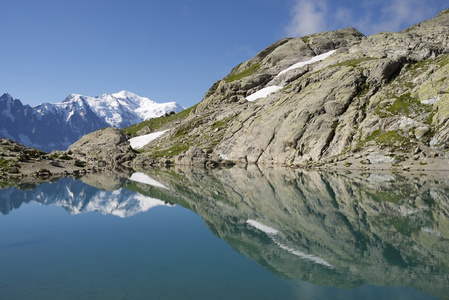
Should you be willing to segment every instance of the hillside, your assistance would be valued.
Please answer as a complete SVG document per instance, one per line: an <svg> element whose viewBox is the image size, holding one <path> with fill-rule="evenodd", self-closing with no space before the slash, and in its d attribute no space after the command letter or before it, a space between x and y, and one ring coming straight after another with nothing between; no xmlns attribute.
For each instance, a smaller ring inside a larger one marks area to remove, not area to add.
<svg viewBox="0 0 449 300"><path fill-rule="evenodd" d="M230 74L213 85L199 104L191 109L189 115L158 126L142 125L131 134L141 134L170 129L166 134L148 144L134 160L134 164L148 164L158 160L179 164L215 164L224 162L293 165L303 166L312 164L333 163L348 160L368 165L380 163L397 164L404 162L424 165L429 158L448 159L449 119L449 10L445 10L436 17L418 24L398 33L384 32L367 37L353 28L316 34L301 38L289 38L278 41L259 53L253 58L235 67Z"/></svg>

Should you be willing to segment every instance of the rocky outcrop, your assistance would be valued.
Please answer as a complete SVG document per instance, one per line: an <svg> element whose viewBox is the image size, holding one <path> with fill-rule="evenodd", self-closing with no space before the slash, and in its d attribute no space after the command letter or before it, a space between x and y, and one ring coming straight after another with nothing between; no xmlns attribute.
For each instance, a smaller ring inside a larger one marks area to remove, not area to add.
<svg viewBox="0 0 449 300"><path fill-rule="evenodd" d="M150 144L145 155L155 158L162 153L175 163L188 164L197 160L185 158L192 154L188 150L193 147L202 149L199 159L207 152L209 156L237 163L300 165L323 163L333 163L356 156L358 161L369 162L366 157L371 154L393 157L392 162L415 161L424 161L430 157L438 157L448 160L449 124L449 87L447 79L449 74L449 10L445 10L433 19L418 24L398 33L383 32L367 37L352 28L312 35L307 37L284 39L273 44L248 61L234 68L229 75L214 84L186 119L173 125L169 134L158 140L157 152ZM165 150L174 149L176 145L183 145L182 151L174 151L167 156ZM253 101L247 101L257 92L265 95Z"/></svg>
<svg viewBox="0 0 449 300"><path fill-rule="evenodd" d="M38 149L30 148L9 139L0 139L0 181L5 184L12 183L16 180L24 182L37 182L50 180L54 177L58 177L72 175L76 176L85 174L95 170L89 169L83 169L84 165L66 153L56 152L49 154Z"/></svg>
<svg viewBox="0 0 449 300"><path fill-rule="evenodd" d="M122 165L132 160L136 155L130 146L126 136L119 129L108 127L84 136L78 141L73 144L68 148L67 153L77 158L81 161L93 166L102 167L108 166L115 167Z"/></svg>

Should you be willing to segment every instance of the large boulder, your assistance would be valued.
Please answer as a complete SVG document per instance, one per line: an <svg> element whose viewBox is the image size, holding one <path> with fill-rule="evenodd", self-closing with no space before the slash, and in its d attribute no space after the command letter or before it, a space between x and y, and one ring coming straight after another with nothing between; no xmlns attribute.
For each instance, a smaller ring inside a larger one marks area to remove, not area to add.
<svg viewBox="0 0 449 300"><path fill-rule="evenodd" d="M69 153L79 159L86 161L88 164L103 167L107 165L112 166L117 166L131 160L136 156L130 145L125 135L118 129L110 127L107 127L84 136L68 148Z"/></svg>

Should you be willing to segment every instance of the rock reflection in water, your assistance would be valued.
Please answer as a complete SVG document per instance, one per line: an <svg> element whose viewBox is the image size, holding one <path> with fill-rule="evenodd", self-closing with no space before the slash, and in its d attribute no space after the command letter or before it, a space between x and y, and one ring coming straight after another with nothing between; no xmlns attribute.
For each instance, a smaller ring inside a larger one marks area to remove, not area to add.
<svg viewBox="0 0 449 300"><path fill-rule="evenodd" d="M343 174L265 167L249 166L245 169L238 168L206 170L177 167L169 170L146 170L149 176L157 179L170 189L173 201L188 207L202 216L208 226L215 234L228 242L235 249L282 277L303 280L318 284L352 289L363 284L387 286L408 286L444 298L448 290L449 280L449 174Z"/></svg>
<svg viewBox="0 0 449 300"><path fill-rule="evenodd" d="M212 232L229 243L233 248L282 278L297 279L321 285L351 289L364 284L384 286L408 286L441 298L447 297L449 282L449 174L345 174L267 167L249 166L245 168L216 169L182 168L140 170L136 172L103 175L99 174L83 177L82 181L66 179L57 182L19 189L9 189L0 193L0 210L4 215L31 199L47 205L54 204L62 206L71 213L94 211L126 217L147 210L156 205L178 204L198 213Z"/></svg>

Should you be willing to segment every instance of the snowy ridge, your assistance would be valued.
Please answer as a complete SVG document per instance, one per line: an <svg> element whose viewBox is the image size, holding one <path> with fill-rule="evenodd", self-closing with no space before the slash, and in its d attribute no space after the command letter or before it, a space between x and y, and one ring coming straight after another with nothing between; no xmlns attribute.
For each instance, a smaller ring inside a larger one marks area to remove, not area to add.
<svg viewBox="0 0 449 300"><path fill-rule="evenodd" d="M129 126L146 120L164 115L165 113L182 111L184 108L176 102L156 103L148 98L139 96L129 91L122 91L112 94L105 93L100 96L91 97L78 94L71 94L62 103L44 103L36 107L42 116L51 113L55 113L63 116L66 121L69 122L74 113L73 110L78 110L81 116L85 115L86 111L90 110L112 127L121 128Z"/></svg>

